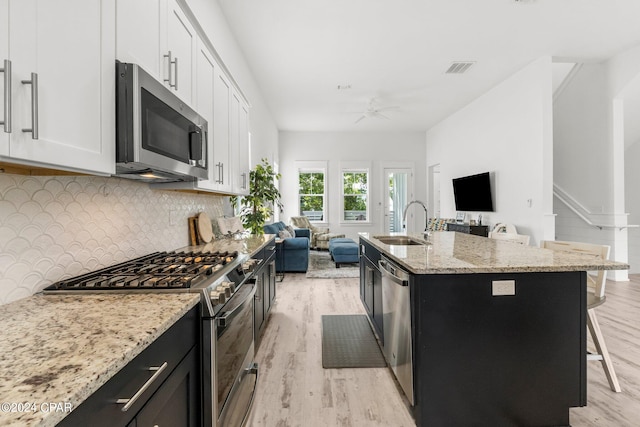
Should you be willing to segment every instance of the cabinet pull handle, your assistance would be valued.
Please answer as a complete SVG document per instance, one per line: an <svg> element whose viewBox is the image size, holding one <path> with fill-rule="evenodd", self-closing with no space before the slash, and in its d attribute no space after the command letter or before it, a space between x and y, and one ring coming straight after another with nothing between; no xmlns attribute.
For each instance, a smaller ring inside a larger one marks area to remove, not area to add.
<svg viewBox="0 0 640 427"><path fill-rule="evenodd" d="M36 140L39 138L39 134L38 127L39 129L38 110L38 74L31 72L31 80L21 80L22 84L28 85L32 85L32 92L31 99L32 103L31 107L32 119L32 127L29 129L22 129L23 132L32 132L32 139Z"/></svg>
<svg viewBox="0 0 640 427"><path fill-rule="evenodd" d="M127 399L125 398L117 399L116 404L124 404L121 410L124 412L128 411L131 407L140 397L151 385L160 375L167 367L168 363L165 361L161 366L157 367L158 366L148 368L149 371L155 371L154 373L142 386L131 398Z"/></svg>
<svg viewBox="0 0 640 427"><path fill-rule="evenodd" d="M174 66L174 82L175 82L172 86L177 92L178 90L178 58L176 57L173 62Z"/></svg>
<svg viewBox="0 0 640 427"><path fill-rule="evenodd" d="M12 120L11 99L12 85L11 87L12 74L11 61L5 58L4 63L4 68L0 68L0 72L4 72L4 120L0 121L0 125L4 125L4 133L11 133L12 129Z"/></svg>
<svg viewBox="0 0 640 427"><path fill-rule="evenodd" d="M218 179L216 182L220 184L224 184L224 164L221 162L220 162L216 165L218 169Z"/></svg>
<svg viewBox="0 0 640 427"><path fill-rule="evenodd" d="M168 59L168 78L163 79L163 81L167 83L171 87L176 87L171 83L172 81L172 69L171 65L175 63L172 60L172 52L168 50L168 53L162 56Z"/></svg>

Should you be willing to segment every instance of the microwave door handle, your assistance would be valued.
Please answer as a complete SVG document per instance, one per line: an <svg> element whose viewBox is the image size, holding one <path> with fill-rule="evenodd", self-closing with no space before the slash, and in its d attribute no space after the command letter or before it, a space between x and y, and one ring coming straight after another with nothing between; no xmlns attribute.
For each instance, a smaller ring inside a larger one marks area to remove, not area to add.
<svg viewBox="0 0 640 427"><path fill-rule="evenodd" d="M190 146L189 148L190 152L189 156L190 160L196 163L202 160L202 148L203 150L202 141L202 133L198 130L189 132L189 142Z"/></svg>

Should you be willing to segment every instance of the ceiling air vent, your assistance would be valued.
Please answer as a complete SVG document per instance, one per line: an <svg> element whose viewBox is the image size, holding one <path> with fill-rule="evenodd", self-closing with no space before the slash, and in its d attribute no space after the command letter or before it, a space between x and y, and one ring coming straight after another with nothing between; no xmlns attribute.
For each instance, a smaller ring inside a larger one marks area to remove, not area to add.
<svg viewBox="0 0 640 427"><path fill-rule="evenodd" d="M466 72L471 66L475 64L475 62L453 62L450 66L446 71L445 73L448 74L461 74Z"/></svg>

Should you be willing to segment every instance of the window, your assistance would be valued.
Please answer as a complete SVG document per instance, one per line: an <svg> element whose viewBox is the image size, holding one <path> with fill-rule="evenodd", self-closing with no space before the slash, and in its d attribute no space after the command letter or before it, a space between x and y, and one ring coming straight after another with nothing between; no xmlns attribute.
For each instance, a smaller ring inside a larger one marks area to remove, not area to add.
<svg viewBox="0 0 640 427"><path fill-rule="evenodd" d="M299 187L298 193L299 195L299 215L308 217L309 221L315 221L317 222L325 220L325 211L326 207L325 198L326 178L325 169L319 169L313 170L307 169L299 169L298 175Z"/></svg>
<svg viewBox="0 0 640 427"><path fill-rule="evenodd" d="M369 221L369 204L368 181L368 170L349 170L343 169L342 175L343 201L343 221Z"/></svg>

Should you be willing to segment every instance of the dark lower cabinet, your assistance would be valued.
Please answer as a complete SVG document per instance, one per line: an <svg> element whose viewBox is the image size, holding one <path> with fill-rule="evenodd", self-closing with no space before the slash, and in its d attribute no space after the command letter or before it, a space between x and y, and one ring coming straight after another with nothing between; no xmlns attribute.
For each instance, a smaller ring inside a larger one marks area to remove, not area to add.
<svg viewBox="0 0 640 427"><path fill-rule="evenodd" d="M366 311L371 321L375 331L380 341L383 342L383 317L382 294L382 276L378 267L377 263L380 259L380 252L367 242L360 240L360 297Z"/></svg>
<svg viewBox="0 0 640 427"><path fill-rule="evenodd" d="M199 305L197 305L130 362L58 424L64 427L90 426L95 427L115 427L122 426L149 427L165 425L175 427L200 427L201 417L200 329ZM128 407L124 409L127 399L131 400Z"/></svg>
<svg viewBox="0 0 640 427"><path fill-rule="evenodd" d="M254 334L256 351L261 341L262 333L266 325L268 317L276 296L276 252L275 238L265 246L258 256L263 260L258 268L254 272L254 279L256 283L256 291L254 305Z"/></svg>
<svg viewBox="0 0 640 427"><path fill-rule="evenodd" d="M180 426L199 427L200 421L200 409L199 392L200 382L198 376L199 371L198 367L199 363L198 353L194 347L145 405L128 427Z"/></svg>

